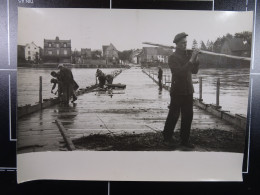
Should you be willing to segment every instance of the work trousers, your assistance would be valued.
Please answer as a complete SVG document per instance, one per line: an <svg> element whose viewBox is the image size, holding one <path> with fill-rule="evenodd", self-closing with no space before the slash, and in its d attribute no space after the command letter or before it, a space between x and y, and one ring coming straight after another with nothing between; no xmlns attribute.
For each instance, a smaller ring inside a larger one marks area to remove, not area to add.
<svg viewBox="0 0 260 195"><path fill-rule="evenodd" d="M159 89L160 88L162 88L162 78L158 78Z"/></svg>
<svg viewBox="0 0 260 195"><path fill-rule="evenodd" d="M181 125L180 134L181 140L182 142L187 143L189 140L191 125L193 117L193 94L189 94L191 95L171 95L171 99L169 111L166 121L163 133L164 139L167 140L171 139L176 125L178 121L180 113L181 115Z"/></svg>

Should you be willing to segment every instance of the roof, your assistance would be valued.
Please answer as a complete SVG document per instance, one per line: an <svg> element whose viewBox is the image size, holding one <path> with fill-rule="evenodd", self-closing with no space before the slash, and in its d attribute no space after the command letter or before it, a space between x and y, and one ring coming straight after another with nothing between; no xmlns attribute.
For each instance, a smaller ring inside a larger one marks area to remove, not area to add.
<svg viewBox="0 0 260 195"><path fill-rule="evenodd" d="M35 47L39 47L33 42L29 43L24 46L27 47L29 45L34 45Z"/></svg>
<svg viewBox="0 0 260 195"><path fill-rule="evenodd" d="M231 39L226 39L227 42L232 52L233 51L243 51L247 50L245 51L251 50L250 45L246 43L245 45L242 38L233 38Z"/></svg>
<svg viewBox="0 0 260 195"><path fill-rule="evenodd" d="M112 43L109 44L111 45L103 45L102 47L104 53L108 48L112 48L113 50L118 51Z"/></svg>
<svg viewBox="0 0 260 195"><path fill-rule="evenodd" d="M54 39L44 39L44 43L45 41L52 42L66 42L64 43L68 42L71 42L71 40L60 40L58 36Z"/></svg>

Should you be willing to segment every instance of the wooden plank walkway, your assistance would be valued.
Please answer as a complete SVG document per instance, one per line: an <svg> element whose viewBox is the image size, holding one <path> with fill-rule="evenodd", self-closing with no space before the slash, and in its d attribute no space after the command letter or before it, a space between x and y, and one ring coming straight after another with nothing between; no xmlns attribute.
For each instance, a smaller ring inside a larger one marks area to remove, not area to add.
<svg viewBox="0 0 260 195"><path fill-rule="evenodd" d="M111 98L109 95L98 92L93 92L79 96L76 102L68 107L57 105L45 109L41 111L24 117L18 120L18 128L17 132L18 136L17 148L19 153L38 151L58 151L67 150L63 139L54 120L59 120L67 131L72 140L84 136L97 133L115 133L132 132L139 133L163 130L164 125L168 111L168 105L170 101L169 91L165 90L159 91L157 85L146 75L142 71L139 67L133 67L124 71L114 79L114 83L121 83L127 85L125 90L114 90L114 94ZM192 129L216 129L230 131L235 131L235 128L222 120L210 115L204 111L194 107L194 117L192 125ZM179 121L176 129L179 130L180 126Z"/></svg>

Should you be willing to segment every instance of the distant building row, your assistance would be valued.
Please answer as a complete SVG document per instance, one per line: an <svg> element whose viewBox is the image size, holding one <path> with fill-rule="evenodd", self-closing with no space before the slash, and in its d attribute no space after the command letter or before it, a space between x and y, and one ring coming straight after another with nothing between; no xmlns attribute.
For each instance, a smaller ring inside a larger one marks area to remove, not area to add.
<svg viewBox="0 0 260 195"><path fill-rule="evenodd" d="M57 37L53 40L48 39L44 39L44 48L38 47L34 42L27 44L24 46L18 44L18 62L29 62L38 63L42 61L46 63L79 63L83 64L86 61L90 59L103 59L107 61L107 63L112 62L118 62L119 58L118 51L113 44L101 46L103 50L97 50L91 51L91 49L86 48L82 48L81 51L72 51L71 46L71 40L61 40Z"/></svg>
<svg viewBox="0 0 260 195"><path fill-rule="evenodd" d="M38 63L42 62L49 63L63 63L84 64L91 60L96 60L100 59L105 60L105 64L119 63L119 52L113 44L107 45L103 45L101 50L95 50L93 51L89 48L83 48L79 51L76 50L72 51L71 46L71 40L60 40L58 36L54 40L44 39L44 48L38 47L34 42L27 44L24 46L18 45L18 62L29 62ZM168 57L173 53L171 49L167 49L159 47L143 47L142 49L132 50L131 55L129 61L133 63L139 64L157 62L164 63L168 63ZM249 45L239 38L233 38L231 39L226 39L221 49L221 53L240 56L251 56L251 49Z"/></svg>

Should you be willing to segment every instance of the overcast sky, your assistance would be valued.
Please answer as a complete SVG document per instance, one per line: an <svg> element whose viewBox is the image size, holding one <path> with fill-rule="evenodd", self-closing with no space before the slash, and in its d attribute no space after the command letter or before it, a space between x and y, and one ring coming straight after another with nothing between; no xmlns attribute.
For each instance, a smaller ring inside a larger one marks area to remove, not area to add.
<svg viewBox="0 0 260 195"><path fill-rule="evenodd" d="M214 41L217 37L222 36L228 33L233 34L244 31L252 31L253 25L253 12L228 12L206 11L184 11L162 10L147 10L89 9L80 9L34 8L19 8L18 15L18 45L24 45L33 41L37 45L43 48L43 39L55 39L56 36L63 40L67 40L71 39L72 49L91 48L92 50L97 49L101 49L103 45L109 45L111 42L120 51L124 50L140 48L147 45L141 43L145 41L170 45L174 45L172 42L174 37L177 33L184 32L188 34L188 46L190 49L194 38L199 42L210 40Z"/></svg>

